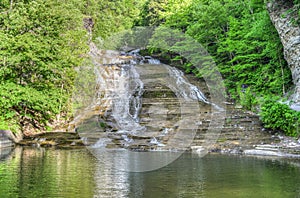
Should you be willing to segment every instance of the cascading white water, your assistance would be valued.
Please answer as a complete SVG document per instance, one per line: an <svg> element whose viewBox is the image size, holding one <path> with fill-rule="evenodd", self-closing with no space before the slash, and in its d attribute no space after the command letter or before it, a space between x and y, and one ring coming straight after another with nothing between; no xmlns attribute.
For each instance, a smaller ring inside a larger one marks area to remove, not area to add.
<svg viewBox="0 0 300 198"><path fill-rule="evenodd" d="M150 58L152 59L147 59L148 64L161 64L161 63L158 59L154 59Z"/></svg>
<svg viewBox="0 0 300 198"><path fill-rule="evenodd" d="M160 62L159 60L151 58L150 56L144 57L139 56L137 50L130 54L138 57L139 61L132 61L131 64L125 64L120 67L121 71L119 75L115 75L114 79L114 83L112 99L112 110L111 114L115 121L118 127L119 132L127 133L132 134L136 134L147 130L139 124L139 113L141 109L142 105L142 97L144 85L135 67L135 64L141 64L156 65L160 64L167 69L172 82L168 82L168 86L179 96L184 98L186 100L202 101L208 104L209 102L201 91L195 86L191 84L184 78L184 73L177 69L177 68L162 64ZM104 81L107 79L102 79L99 81ZM107 89L111 90L111 87L107 87Z"/></svg>
<svg viewBox="0 0 300 198"><path fill-rule="evenodd" d="M201 101L206 103L209 104L208 100L207 99L204 95L199 88L194 85L193 85L187 81L184 77L184 76L183 72L174 67L171 67L167 65L164 66L167 67L168 70L171 78L173 78L176 82L176 86L175 91L176 89L176 94L178 94L187 100L189 99Z"/></svg>
<svg viewBox="0 0 300 198"><path fill-rule="evenodd" d="M127 54L135 58L130 60L130 64L119 64L123 62L115 58L112 58L113 62L111 64L107 58L103 62L107 63L104 66L94 61L95 66L96 80L99 87L99 92L98 96L102 97L95 100L100 100L99 104L104 104L100 101L109 101L109 104L111 109L110 116L112 116L119 132L129 134L135 134L140 133L145 131L146 129L139 124L139 113L142 107L142 96L144 89L144 85L135 67L136 64L160 64L160 60L153 59L149 56L143 57L138 54L139 50L134 50ZM108 72L109 68L105 68L110 66L117 63L119 65L118 69L113 69Z"/></svg>
<svg viewBox="0 0 300 198"><path fill-rule="evenodd" d="M160 132L158 131L152 131L139 123L139 116L142 106L142 97L144 90L144 83L140 76L141 69L146 68L150 69L155 67L155 73L165 75L163 78L166 78L166 86L170 88L175 94L179 98L189 101L200 101L209 104L209 103L203 93L195 86L188 82L181 71L173 67L160 63L160 61L148 56L143 57L138 54L138 50L134 50L126 55L116 56L116 53L111 51L105 52L102 51L91 54L94 66L94 71L96 83L95 97L92 102L80 116L80 120L89 119L91 114L87 111L94 111L96 116L99 115L103 121L107 120L108 126L106 133L112 131L116 134L120 134L116 137L122 139L122 143L125 148L135 141L131 136L152 137L150 144L159 146L164 144L159 142L160 137L168 136L168 130ZM103 147L104 144L109 143L107 138L111 132L108 136L102 135L105 139L104 142L100 140L92 145L95 147ZM141 73L144 76L149 74L146 71ZM84 131L83 135L87 134L89 132ZM152 134L157 134L157 137L150 135ZM105 57L99 59L100 56ZM170 131L173 130L171 126Z"/></svg>
<svg viewBox="0 0 300 198"><path fill-rule="evenodd" d="M114 94L112 99L113 103L112 108L112 112L111 114L115 121L118 127L119 131L123 132L132 133L139 132L145 130L144 127L140 126L138 122L138 114L141 108L141 98L143 91L143 82L140 80L139 75L135 69L134 65L123 65L121 69L120 75L115 81Z"/></svg>

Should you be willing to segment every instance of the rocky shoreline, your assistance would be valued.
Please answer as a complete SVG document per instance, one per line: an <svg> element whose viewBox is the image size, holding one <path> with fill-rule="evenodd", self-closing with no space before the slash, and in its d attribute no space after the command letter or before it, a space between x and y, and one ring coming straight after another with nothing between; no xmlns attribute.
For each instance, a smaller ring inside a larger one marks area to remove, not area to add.
<svg viewBox="0 0 300 198"><path fill-rule="evenodd" d="M300 141L293 138L280 135L270 135L270 139L275 141L268 143L261 142L260 144L245 145L241 145L236 142L227 143L226 146L222 140L220 143L217 142L209 148L205 148L202 146L190 146L186 151L201 155L207 153L215 153L235 155L256 156L270 157L291 158L295 158L300 159ZM88 145L84 144L83 140L78 133L71 132L46 132L24 137L22 140L14 144L17 146L47 147L52 147L58 149L74 149L83 148ZM163 151L168 150L163 147L158 148L156 144L152 144L145 145L144 143L140 145L136 145L136 148L133 146L127 149L140 152L142 151L146 152L154 150L158 150ZM114 144L107 144L107 149L120 149L121 147L118 142L122 137L118 135L114 135ZM130 138L137 139L141 137L132 137Z"/></svg>
<svg viewBox="0 0 300 198"><path fill-rule="evenodd" d="M42 133L34 134L29 136L25 136L22 140L17 143L17 145L24 146L45 147L66 148L77 148L85 146L81 138L78 133L72 132L44 132L46 133Z"/></svg>
<svg viewBox="0 0 300 198"><path fill-rule="evenodd" d="M231 142L231 144L226 144L226 147L223 142L214 144L207 150L202 146L192 146L186 150L190 152L201 155L206 152L211 153L215 153L235 155L256 156L268 157L291 158L295 158L300 159L300 141L293 138L280 135L271 135L269 137L275 141L268 143L261 142L261 144L245 145L240 145L235 142ZM24 137L22 140L14 144L10 144L9 147L20 146L45 147L52 147L58 149L74 149L83 148L88 145L85 145L83 140L78 133L70 132L45 132L47 133L42 133ZM149 151L157 149L157 147L154 143L151 147L151 145L143 145L141 144L135 148L133 147L127 149L134 151ZM117 142L121 138L117 135L114 135L115 143L107 146L108 149L119 149L120 147ZM165 147L160 147L159 150L163 151ZM4 148L0 147L1 150L9 148L7 146Z"/></svg>
<svg viewBox="0 0 300 198"><path fill-rule="evenodd" d="M245 146L241 145L234 145L236 144L228 145L225 149L224 147L223 149L221 145L217 145L214 149L213 147L209 152L215 153L213 152L215 152L223 154L234 154L250 156L269 156L273 157L294 158L299 158L300 160L300 145L299 140L296 140L293 138L279 135L275 136L274 135L270 137L274 139L274 142L270 143L265 143L249 145ZM199 147L201 148L194 147L194 149L192 149L192 152L197 153L203 148Z"/></svg>

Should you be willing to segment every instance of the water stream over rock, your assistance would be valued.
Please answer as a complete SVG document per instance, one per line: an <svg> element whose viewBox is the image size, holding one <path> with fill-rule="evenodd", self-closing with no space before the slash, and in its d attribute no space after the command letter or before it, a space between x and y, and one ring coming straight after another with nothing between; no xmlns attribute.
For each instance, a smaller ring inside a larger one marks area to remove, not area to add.
<svg viewBox="0 0 300 198"><path fill-rule="evenodd" d="M77 110L77 115L70 126L75 127L85 144L91 148L124 148L135 151L148 151L153 150L170 151L177 151L189 149L198 153L206 151L238 154L259 155L268 155L276 149L276 156L300 156L300 146L292 144L293 148L282 150L284 141L277 135L272 135L263 128L257 115L237 107L232 103L226 102L226 112L225 123L211 124L214 120L214 115L225 110L210 102L210 95L205 83L193 76L185 74L180 69L163 64L149 56L141 57L136 50L126 53L111 51L98 50L95 46L91 46L92 66L84 68L82 72L91 72L88 76L92 76L89 86L84 86L79 95L84 96L76 98L82 105ZM212 127L216 132L209 132ZM88 79L84 80L90 82Z"/></svg>
<svg viewBox="0 0 300 198"><path fill-rule="evenodd" d="M186 79L181 71L173 67L160 63L160 61L148 56L143 57L139 55L137 50L126 53L117 54L112 51L102 51L96 50L91 55L93 62L96 81L96 93L94 98L88 100L93 102L85 107L80 109L78 114L73 123L86 144L94 147L103 146L110 148L115 147L128 148L132 150L152 150L162 146L165 149L175 149L184 150L192 143L199 124L199 104L211 108L208 100L197 86L193 85Z"/></svg>

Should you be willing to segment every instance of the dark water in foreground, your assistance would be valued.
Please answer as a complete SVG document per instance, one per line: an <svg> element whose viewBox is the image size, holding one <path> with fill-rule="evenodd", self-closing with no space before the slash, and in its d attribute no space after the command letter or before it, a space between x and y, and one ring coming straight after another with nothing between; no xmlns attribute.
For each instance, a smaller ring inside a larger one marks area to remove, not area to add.
<svg viewBox="0 0 300 198"><path fill-rule="evenodd" d="M109 163L114 162L109 157L98 160L86 149L70 150L41 149L31 148L16 148L10 155L0 159L0 197L53 197L79 198L100 197L165 198L188 197L219 197L223 198L230 197L268 197L272 198L279 197L285 198L290 197L300 197L300 160L265 159L253 157L214 155L208 155L203 158L197 156L189 153L184 154L177 160L171 164L165 167L155 171L140 173L124 172L109 168Z"/></svg>

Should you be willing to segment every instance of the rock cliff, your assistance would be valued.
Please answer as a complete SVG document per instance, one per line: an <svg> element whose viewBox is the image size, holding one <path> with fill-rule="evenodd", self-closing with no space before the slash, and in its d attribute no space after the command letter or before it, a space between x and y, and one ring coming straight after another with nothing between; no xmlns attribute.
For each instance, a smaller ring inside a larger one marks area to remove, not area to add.
<svg viewBox="0 0 300 198"><path fill-rule="evenodd" d="M267 2L267 8L269 12L270 17L274 25L277 30L284 48L284 56L289 65L292 73L293 81L295 85L294 92L290 99L291 100L299 104L300 104L300 29L299 25L295 24L294 20L298 18L297 13L295 10L294 5L292 0L275 0Z"/></svg>

